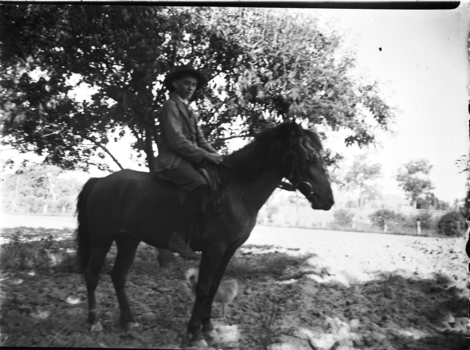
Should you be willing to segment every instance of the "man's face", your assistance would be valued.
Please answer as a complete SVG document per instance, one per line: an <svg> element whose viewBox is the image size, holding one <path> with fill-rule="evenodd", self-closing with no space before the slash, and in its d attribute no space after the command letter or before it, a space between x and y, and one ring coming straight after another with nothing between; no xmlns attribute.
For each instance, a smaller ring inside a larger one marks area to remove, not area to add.
<svg viewBox="0 0 470 350"><path fill-rule="evenodd" d="M184 76L182 77L174 80L173 83L173 87L175 88L175 92L183 99L186 100L190 100L190 99L194 93L197 87L197 80L195 77L189 76Z"/></svg>

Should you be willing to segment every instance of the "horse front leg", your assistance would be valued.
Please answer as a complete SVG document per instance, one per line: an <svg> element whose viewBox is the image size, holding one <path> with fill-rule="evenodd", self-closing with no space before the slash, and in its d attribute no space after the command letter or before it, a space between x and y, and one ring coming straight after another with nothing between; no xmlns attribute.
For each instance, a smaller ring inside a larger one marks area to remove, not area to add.
<svg viewBox="0 0 470 350"><path fill-rule="evenodd" d="M209 312L209 322L205 322L206 326L205 329L210 326L210 315L212 300L215 293L211 293L214 280L216 274L223 257L226 247L224 244L219 243L207 247L203 252L200 265L198 281L196 287L196 296L193 309L192 314L187 327L187 331L191 334L190 345L194 346L202 346L206 345L201 329L202 319ZM213 294L211 299L209 296Z"/></svg>
<svg viewBox="0 0 470 350"><path fill-rule="evenodd" d="M212 284L211 289L206 302L205 307L203 311L201 322L202 326L202 332L205 337L213 338L213 332L214 328L211 321L212 307L214 298L217 292L226 269L237 248L233 248L228 250L224 254L215 274ZM222 308L226 307L222 303Z"/></svg>

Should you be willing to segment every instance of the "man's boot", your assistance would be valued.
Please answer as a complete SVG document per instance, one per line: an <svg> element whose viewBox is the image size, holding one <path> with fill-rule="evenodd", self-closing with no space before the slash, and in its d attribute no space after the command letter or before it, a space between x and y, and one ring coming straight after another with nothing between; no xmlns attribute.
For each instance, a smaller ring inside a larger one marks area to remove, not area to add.
<svg viewBox="0 0 470 350"><path fill-rule="evenodd" d="M177 221L168 243L168 249L179 254L182 257L192 260L199 260L200 256L191 249L187 240L187 236L185 233L188 229L189 224L191 223L200 205L202 198L202 196L205 186L200 186L188 194L181 206Z"/></svg>

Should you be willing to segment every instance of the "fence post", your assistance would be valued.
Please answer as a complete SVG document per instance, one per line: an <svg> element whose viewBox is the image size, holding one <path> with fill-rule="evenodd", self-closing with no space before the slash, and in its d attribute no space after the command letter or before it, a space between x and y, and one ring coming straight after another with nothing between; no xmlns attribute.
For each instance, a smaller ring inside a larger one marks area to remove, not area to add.
<svg viewBox="0 0 470 350"><path fill-rule="evenodd" d="M420 222L421 221L417 220L417 234L421 234L421 227Z"/></svg>
<svg viewBox="0 0 470 350"><path fill-rule="evenodd" d="M45 214L47 214L48 206L46 205L48 204L44 205L43 212Z"/></svg>
<svg viewBox="0 0 470 350"><path fill-rule="evenodd" d="M388 228L387 224L384 224L384 233L387 233Z"/></svg>

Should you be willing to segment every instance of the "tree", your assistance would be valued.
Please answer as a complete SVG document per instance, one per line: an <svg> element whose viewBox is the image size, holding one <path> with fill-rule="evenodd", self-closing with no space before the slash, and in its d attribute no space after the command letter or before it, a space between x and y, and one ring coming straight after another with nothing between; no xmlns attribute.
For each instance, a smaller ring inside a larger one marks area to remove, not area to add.
<svg viewBox="0 0 470 350"><path fill-rule="evenodd" d="M340 34L322 29L315 18L299 11L293 11L265 9L240 9L226 8L219 10L214 19L223 33L237 39L247 55L246 63L238 68L237 84L233 85L235 89L235 103L247 108L244 114L239 115L247 126L242 134L247 135L286 118L294 117L308 121L309 126L321 126L326 130L336 131L341 128L350 130L351 134L344 139L347 145L357 144L361 146L375 142L374 131L377 127L387 129L389 120L393 117L392 109L380 98L378 83L367 84L359 81L353 77L356 62L353 53L342 51L341 43L342 39ZM339 159L340 155L328 155L333 162ZM322 137L327 138L322 131Z"/></svg>
<svg viewBox="0 0 470 350"><path fill-rule="evenodd" d="M416 202L416 208L419 209L427 209L446 210L450 210L450 206L448 202L443 201L436 197L434 193L430 192L428 192L418 198Z"/></svg>
<svg viewBox="0 0 470 350"><path fill-rule="evenodd" d="M199 114L204 132L216 148L224 149L226 140L236 137L251 137L267 127L293 117L330 130L347 129L352 133L344 140L348 144L366 145L374 142L374 131L377 126L386 130L393 115L392 110L381 98L377 83L366 84L352 78L355 62L352 53L341 53L341 36L336 33L328 33L321 29L315 19L295 11L279 11L263 9L143 6L2 4L0 8L2 65L0 89L0 120L5 143L23 152L32 152L46 156L46 162L70 169L94 165L106 170L105 157L109 157L120 167L118 156L110 152L107 146L111 137L118 141L127 131L134 136L136 153L145 155L145 165L153 169L154 149L153 139L159 128L154 115L167 96L161 85L165 74L178 64L191 63L210 77L209 86L197 94ZM87 86L93 89L91 100L80 101L72 96L76 86ZM340 155L329 155L331 163L338 159Z"/></svg>
<svg viewBox="0 0 470 350"><path fill-rule="evenodd" d="M417 208L418 199L424 199L429 196L433 187L431 181L427 178L432 167L427 160L423 159L418 160L410 161L402 166L399 170L397 177L397 181L399 182L399 186L403 189L406 194L408 200L410 200L411 204L414 208Z"/></svg>
<svg viewBox="0 0 470 350"><path fill-rule="evenodd" d="M66 172L58 167L54 166L45 166L33 163L31 164L24 164L14 173L2 173L2 181L1 188L2 198L2 211L13 213L43 213L45 210L50 213L74 212L76 197L81 188L82 183L74 177L66 177Z"/></svg>
<svg viewBox="0 0 470 350"><path fill-rule="evenodd" d="M2 58L7 67L2 85L4 94L9 96L8 103L4 105L3 128L10 144L23 151L34 151L39 154L46 153L48 162L70 168L81 165L85 168L93 164L106 167L100 160L107 154L121 167L117 159L107 148L109 132L113 132L118 140L128 129L136 139L135 150L145 152L147 165L153 169L153 149L152 138L157 131L154 119L155 111L166 98L162 83L164 74L180 63L194 60L203 71L209 71L214 75L233 66L237 56L237 48L226 41L220 40L204 25L203 15L210 9L124 6L67 6L3 5L3 11L5 35L2 39ZM72 88L81 84L91 86L96 90L90 101L79 102L71 97Z"/></svg>
<svg viewBox="0 0 470 350"><path fill-rule="evenodd" d="M368 201L374 200L379 194L376 183L376 181L381 175L381 164L372 164L367 160L367 155L363 154L363 155L356 156L350 168L348 169L343 177L339 179L339 186L349 192L354 194L357 199L357 206L361 207Z"/></svg>

